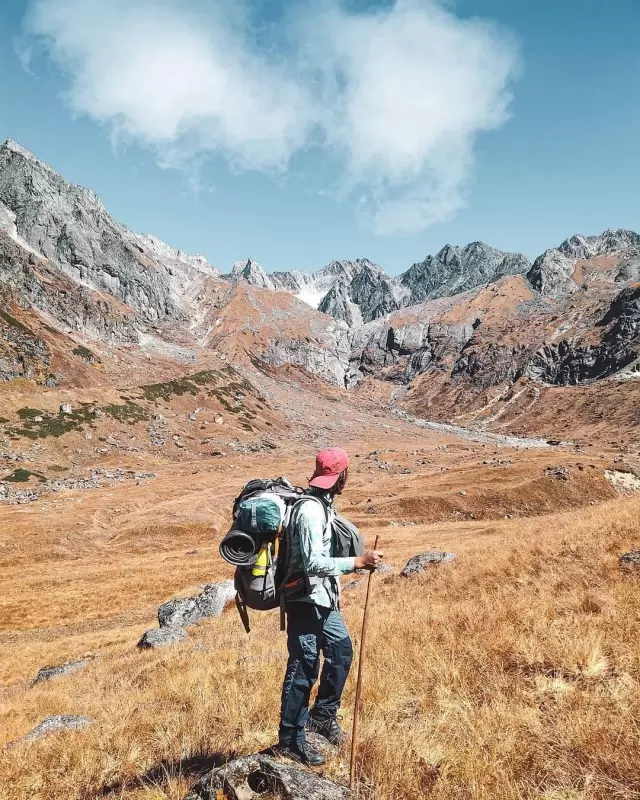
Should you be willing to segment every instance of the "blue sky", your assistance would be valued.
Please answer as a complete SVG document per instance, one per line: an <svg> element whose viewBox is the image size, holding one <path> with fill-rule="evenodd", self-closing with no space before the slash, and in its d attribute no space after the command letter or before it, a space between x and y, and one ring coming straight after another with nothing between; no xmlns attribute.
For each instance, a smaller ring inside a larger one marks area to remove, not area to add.
<svg viewBox="0 0 640 800"><path fill-rule="evenodd" d="M446 4L428 0L368 3L327 0L253 0L212 3L169 0L0 0L0 139L14 138L71 179L96 191L114 216L138 232L151 232L187 252L200 252L225 272L234 260L252 256L267 269L318 268L333 258L369 257L394 275L447 243L463 244L476 239L533 257L574 233L598 233L608 227L640 228L640 1L629 0L464 0Z"/></svg>

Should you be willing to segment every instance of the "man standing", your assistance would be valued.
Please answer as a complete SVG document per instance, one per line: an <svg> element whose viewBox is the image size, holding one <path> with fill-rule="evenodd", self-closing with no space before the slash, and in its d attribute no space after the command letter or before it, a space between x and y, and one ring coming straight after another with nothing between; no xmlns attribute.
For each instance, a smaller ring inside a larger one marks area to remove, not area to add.
<svg viewBox="0 0 640 800"><path fill-rule="evenodd" d="M333 499L344 490L348 479L349 457L343 449L335 447L321 451L316 458L316 469L310 481L309 499L300 501L295 507L290 529L289 574L303 573L307 589L300 598L286 600L288 661L283 687L278 752L313 767L323 764L326 758L306 740L305 729L321 734L337 747L344 741L344 734L336 720L344 686L349 673L353 654L352 644L340 612L340 595L339 576L360 569L375 569L381 562L383 552L370 550L357 557L334 558L331 553L332 537L331 523L335 514ZM310 693L319 675L320 650L325 658L314 708L309 712Z"/></svg>

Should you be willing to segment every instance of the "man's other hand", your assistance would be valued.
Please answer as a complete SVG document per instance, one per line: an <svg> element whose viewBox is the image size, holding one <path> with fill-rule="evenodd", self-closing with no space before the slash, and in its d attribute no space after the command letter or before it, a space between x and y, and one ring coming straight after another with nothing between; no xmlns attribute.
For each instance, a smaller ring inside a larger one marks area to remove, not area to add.
<svg viewBox="0 0 640 800"><path fill-rule="evenodd" d="M362 557L355 557L355 569L365 569L374 570L381 564L384 557L383 551L375 550L367 550Z"/></svg>

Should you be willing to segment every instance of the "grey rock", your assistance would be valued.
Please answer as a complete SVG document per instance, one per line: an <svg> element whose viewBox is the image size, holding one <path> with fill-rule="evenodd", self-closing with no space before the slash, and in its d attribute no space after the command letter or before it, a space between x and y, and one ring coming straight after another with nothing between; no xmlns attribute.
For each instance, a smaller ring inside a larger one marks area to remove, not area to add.
<svg viewBox="0 0 640 800"><path fill-rule="evenodd" d="M41 668L33 681L33 685L64 675L81 670L93 661L96 656L91 656L61 665Z"/></svg>
<svg viewBox="0 0 640 800"><path fill-rule="evenodd" d="M400 573L402 577L407 577L424 572L425 568L431 565L435 565L452 561L456 559L456 554L450 552L440 551L427 551L411 558L407 563Z"/></svg>
<svg viewBox="0 0 640 800"><path fill-rule="evenodd" d="M440 369L442 364L456 360L472 339L474 332L473 325L464 323L456 324L439 322L437 318L430 322L418 321L422 314L416 314L416 321L394 324L394 316L384 320L376 320L355 330L351 339L350 366L353 373L361 376L374 375L399 383L408 383L416 376L430 369Z"/></svg>
<svg viewBox="0 0 640 800"><path fill-rule="evenodd" d="M629 570L634 569L640 569L640 549L635 551L631 551L621 556L619 560L621 568Z"/></svg>
<svg viewBox="0 0 640 800"><path fill-rule="evenodd" d="M187 639L188 635L184 629L179 627L162 627L164 628L151 629L145 632L136 646L141 649L153 649L177 644Z"/></svg>
<svg viewBox="0 0 640 800"><path fill-rule="evenodd" d="M45 719L26 734L8 745L9 746L36 741L52 733L68 730L78 730L86 728L93 723L93 719L88 717L71 715L55 715Z"/></svg>
<svg viewBox="0 0 640 800"><path fill-rule="evenodd" d="M158 620L161 628L185 627L196 623L205 618L220 616L224 609L235 597L234 582L230 580L212 584L205 585L200 595L193 597L173 599L162 605L158 610Z"/></svg>
<svg viewBox="0 0 640 800"><path fill-rule="evenodd" d="M532 265L523 254L503 252L481 242L473 242L462 248L446 245L434 256L429 256L422 262L415 264L401 276L401 283L410 290L410 302L405 305L418 303L425 300L450 296L494 282L508 275L526 274Z"/></svg>
<svg viewBox="0 0 640 800"><path fill-rule="evenodd" d="M193 787L183 800L209 800L215 797L218 791L224 792L225 796L237 800L249 800L267 795L285 800L350 800L354 796L347 788L297 765L277 759L267 754L255 754L233 760L207 774Z"/></svg>
<svg viewBox="0 0 640 800"><path fill-rule="evenodd" d="M545 475L553 479L566 481L570 480L571 472L569 468L565 466L559 466L557 467L553 466L549 467L545 470Z"/></svg>

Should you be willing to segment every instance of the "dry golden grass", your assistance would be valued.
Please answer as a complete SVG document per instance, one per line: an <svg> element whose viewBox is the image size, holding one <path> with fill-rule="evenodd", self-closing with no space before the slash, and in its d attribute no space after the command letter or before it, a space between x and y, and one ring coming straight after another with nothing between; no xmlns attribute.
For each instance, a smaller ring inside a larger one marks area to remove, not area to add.
<svg viewBox="0 0 640 800"><path fill-rule="evenodd" d="M465 523L378 529L391 562L400 567L409 556L431 545L456 550L459 560L413 580L376 576L366 670L360 752L361 798L387 800L432 797L444 800L511 798L566 800L640 797L639 597L637 577L619 572L617 556L640 545L638 497L545 517L495 522L484 528ZM94 717L94 727L9 749L0 755L0 796L8 800L106 797L179 800L197 775L217 760L265 747L274 741L285 649L276 614L253 614L254 632L246 637L233 610L192 630L188 643L165 651L137 653L133 646L149 619L142 610L132 624L84 634L55 653L38 644L40 663L78 654L79 639L104 654L84 671L32 688L16 682L0 696L1 741L13 740L49 714L76 713ZM357 642L364 591L345 594L345 618ZM22 652L34 674L33 643L16 641L11 658L15 670ZM330 762L327 772L340 781L347 777L346 751ZM344 697L344 724L351 725L355 669ZM139 576L165 563L156 553L154 562L132 563Z"/></svg>

